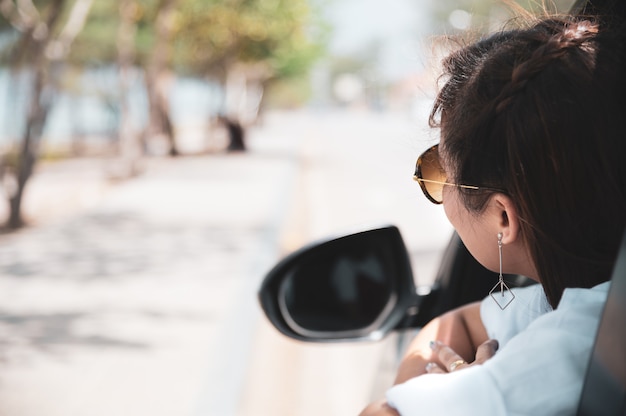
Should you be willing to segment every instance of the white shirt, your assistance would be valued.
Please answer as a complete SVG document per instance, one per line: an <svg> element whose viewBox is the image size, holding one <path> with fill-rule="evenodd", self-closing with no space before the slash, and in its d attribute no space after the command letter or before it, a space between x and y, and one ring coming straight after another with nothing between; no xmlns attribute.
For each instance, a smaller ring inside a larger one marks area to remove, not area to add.
<svg viewBox="0 0 626 416"><path fill-rule="evenodd" d="M569 415L575 413L599 320L606 298L610 282L606 282L591 289L566 289L556 310L551 312L540 285L514 290L516 298L503 312L489 296L481 302L481 316L490 338L498 339L500 347L496 355L483 364L447 374L425 374L393 387L387 393L387 402L403 416L418 415Z"/></svg>

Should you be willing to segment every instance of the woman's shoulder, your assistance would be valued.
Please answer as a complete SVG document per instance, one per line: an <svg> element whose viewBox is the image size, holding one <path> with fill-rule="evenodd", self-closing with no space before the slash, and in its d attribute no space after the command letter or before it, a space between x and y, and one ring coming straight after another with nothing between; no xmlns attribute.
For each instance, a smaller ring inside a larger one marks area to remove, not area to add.
<svg viewBox="0 0 626 416"><path fill-rule="evenodd" d="M581 303L594 305L601 304L603 305L606 300L611 281L607 281L590 288L566 288L563 293L562 298L556 310L567 308L576 307L580 305Z"/></svg>
<svg viewBox="0 0 626 416"><path fill-rule="evenodd" d="M610 282L605 282L592 288L567 288L564 292L558 307L553 311L542 316L535 320L528 328L530 330L544 330L560 333L564 336L567 334L574 336L583 336L593 339L608 293Z"/></svg>
<svg viewBox="0 0 626 416"><path fill-rule="evenodd" d="M566 290L557 309L540 315L509 341L505 347L500 349L494 358L485 363L484 367L494 379L507 403L507 408L514 413L524 410L528 410L527 397L533 397L541 404L544 414L554 414L575 409L576 403L570 399L579 395L585 370L593 344L596 331L606 298L609 284L604 283L591 289L575 288ZM558 389L553 388L558 385Z"/></svg>

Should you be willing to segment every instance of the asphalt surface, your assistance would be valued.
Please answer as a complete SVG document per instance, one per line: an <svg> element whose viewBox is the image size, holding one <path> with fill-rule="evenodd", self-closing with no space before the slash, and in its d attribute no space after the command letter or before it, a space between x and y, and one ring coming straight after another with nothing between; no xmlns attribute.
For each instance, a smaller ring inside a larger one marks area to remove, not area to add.
<svg viewBox="0 0 626 416"><path fill-rule="evenodd" d="M353 414L383 390L393 363L393 339L373 344L309 345L288 340L269 327L258 306L255 293L265 272L284 254L316 238L382 223L399 225L414 261L418 283L428 284L450 231L440 206L429 205L411 179L415 156L434 141L425 137L423 124L402 115L362 113L296 113L269 114L261 125L249 131L249 151L244 153L146 160L142 176L111 185L99 160L54 165L32 180L27 211L45 220L20 232L0 236L0 416L199 415L222 416Z"/></svg>

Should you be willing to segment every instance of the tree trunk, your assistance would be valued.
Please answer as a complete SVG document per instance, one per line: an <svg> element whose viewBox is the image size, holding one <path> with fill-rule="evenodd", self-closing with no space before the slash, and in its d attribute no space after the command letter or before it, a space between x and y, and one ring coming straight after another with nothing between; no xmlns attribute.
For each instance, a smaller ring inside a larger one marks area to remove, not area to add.
<svg viewBox="0 0 626 416"><path fill-rule="evenodd" d="M22 214L22 201L26 185L34 170L38 154L38 150L49 107L49 102L42 102L42 93L45 81L45 71L42 61L35 71L35 78L34 83L25 131L20 149L19 157L16 168L17 186L15 193L10 196L9 200L10 212L7 226L13 230L24 225Z"/></svg>
<svg viewBox="0 0 626 416"><path fill-rule="evenodd" d="M179 156L175 132L169 113L169 99L170 85L172 76L167 69L156 71L149 69L146 73L146 87L149 103L149 122L146 128L145 134L146 140L150 140L160 135L164 136L168 143L169 148L168 153L171 156Z"/></svg>
<svg viewBox="0 0 626 416"><path fill-rule="evenodd" d="M132 177L139 173L140 158L143 152L139 137L132 120L129 102L129 93L131 81L131 75L135 54L135 45L136 23L135 18L138 5L134 0L121 0L120 7L120 22L117 41L120 97L120 116L118 130L119 150L121 166L117 175L121 177Z"/></svg>
<svg viewBox="0 0 626 416"><path fill-rule="evenodd" d="M19 51L25 56L34 56L33 66L34 78L25 131L23 136L16 168L16 190L9 198L10 211L7 226L13 230L24 225L22 214L22 202L26 185L34 170L38 154L39 145L50 104L50 94L43 94L44 89L48 82L46 69L48 62L45 54L46 48L50 41L52 34L60 16L65 0L53 0L50 5L49 13L45 22L41 22L24 32L23 37L30 37L20 43L30 46L30 51ZM39 25L45 25L45 36L41 36L42 31ZM35 36L36 28L39 35Z"/></svg>
<svg viewBox="0 0 626 416"><path fill-rule="evenodd" d="M65 0L50 0L45 21L40 19L37 13L24 20L25 9L7 7L2 10L3 14L12 25L24 28L25 22L29 22L24 31L15 54L13 64L18 65L23 59L34 71L31 95L25 130L16 167L16 190L9 197L10 211L7 226L13 229L23 226L22 209L22 201L26 186L34 170L39 154L39 148L45 123L52 103L54 90L61 71L62 64L76 35L82 30L93 0L77 0L72 7L67 23L56 39L53 37L65 4ZM27 9L32 13L34 9Z"/></svg>
<svg viewBox="0 0 626 416"><path fill-rule="evenodd" d="M172 77L169 68L171 57L171 43L173 19L176 6L178 0L161 0L159 7L155 24L156 37L150 60L146 73L146 87L148 95L150 110L150 118L145 134L148 140L156 136L163 135L169 143L169 156L175 156L179 154L174 130L170 115L169 104L169 96Z"/></svg>

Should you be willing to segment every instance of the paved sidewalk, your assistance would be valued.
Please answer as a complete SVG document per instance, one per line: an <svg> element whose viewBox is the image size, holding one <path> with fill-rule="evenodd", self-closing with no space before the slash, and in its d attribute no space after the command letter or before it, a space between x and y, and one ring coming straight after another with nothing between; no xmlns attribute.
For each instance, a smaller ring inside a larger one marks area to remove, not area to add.
<svg viewBox="0 0 626 416"><path fill-rule="evenodd" d="M234 414L204 412L210 394L229 388L233 392L242 377L235 366L230 366L229 380L211 381L211 374L220 368L215 364L244 363L248 344L231 345L230 352L223 347L228 341L244 342L255 322L247 317L255 307L253 294L262 273L276 258L277 237L294 167L293 145L280 143L282 154L271 151L272 140L266 142L264 152L149 161L144 175L106 190L95 208L12 235L0 236L0 416L152 415ZM235 335L228 329L234 322L239 326ZM80 182L80 170L70 182Z"/></svg>

